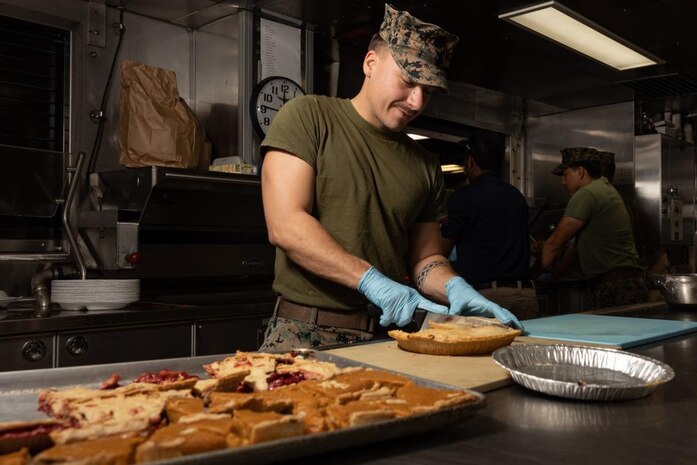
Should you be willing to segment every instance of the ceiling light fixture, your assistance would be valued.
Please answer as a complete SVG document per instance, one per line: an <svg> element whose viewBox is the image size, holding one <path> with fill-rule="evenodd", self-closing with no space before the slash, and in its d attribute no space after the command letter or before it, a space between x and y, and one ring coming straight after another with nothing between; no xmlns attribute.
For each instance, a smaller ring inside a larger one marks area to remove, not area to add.
<svg viewBox="0 0 697 465"><path fill-rule="evenodd" d="M505 20L564 46L620 71L664 63L664 61L644 51L555 1L547 1L500 14L499 18Z"/></svg>
<svg viewBox="0 0 697 465"><path fill-rule="evenodd" d="M463 165L451 164L444 164L446 165L441 165L441 168L442 172L447 173L459 173L464 172L464 167Z"/></svg>

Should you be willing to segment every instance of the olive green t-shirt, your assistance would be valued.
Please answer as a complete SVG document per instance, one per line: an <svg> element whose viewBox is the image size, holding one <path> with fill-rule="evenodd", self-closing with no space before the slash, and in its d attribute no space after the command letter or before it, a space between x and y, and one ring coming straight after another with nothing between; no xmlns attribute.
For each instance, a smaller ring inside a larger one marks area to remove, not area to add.
<svg viewBox="0 0 697 465"><path fill-rule="evenodd" d="M581 270L585 276L597 275L611 270L615 268L627 266L640 268L639 262L632 231L630 218L621 196L604 176L581 188L572 196L568 203L564 216L574 217L581 220L585 223L577 238L577 248Z"/></svg>
<svg viewBox="0 0 697 465"><path fill-rule="evenodd" d="M262 156L271 147L296 155L314 168L316 175L312 214L337 242L350 253L366 260L387 276L399 282L404 281L407 271L408 228L416 223L436 221L446 216L444 201L445 192L443 178L437 158L425 150L403 133L378 129L363 119L354 108L350 100L311 95L293 99L281 108L260 148ZM356 308L366 303L365 298L356 291L316 276L295 264L278 248L276 254L274 290L290 301L319 307L343 309Z"/></svg>

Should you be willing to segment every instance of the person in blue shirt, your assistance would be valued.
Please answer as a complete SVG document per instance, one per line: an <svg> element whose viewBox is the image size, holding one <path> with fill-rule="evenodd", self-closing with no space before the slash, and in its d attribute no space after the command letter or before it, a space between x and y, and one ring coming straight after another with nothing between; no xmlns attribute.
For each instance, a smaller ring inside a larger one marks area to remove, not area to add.
<svg viewBox="0 0 697 465"><path fill-rule="evenodd" d="M528 206L522 194L514 187L501 179L499 173L505 153L505 141L500 134L484 130L477 130L464 142L460 143L464 150L465 174L470 183L454 191L448 202L448 218L441 228L444 255L448 256L455 246L456 256L454 268L463 278L488 299L509 310L521 320L539 316L539 305L534 287L529 275L530 261L528 219Z"/></svg>

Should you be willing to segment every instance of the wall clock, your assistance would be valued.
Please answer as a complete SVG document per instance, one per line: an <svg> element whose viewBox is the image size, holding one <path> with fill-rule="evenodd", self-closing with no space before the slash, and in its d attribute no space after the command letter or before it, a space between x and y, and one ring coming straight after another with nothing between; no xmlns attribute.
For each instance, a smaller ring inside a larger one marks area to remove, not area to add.
<svg viewBox="0 0 697 465"><path fill-rule="evenodd" d="M272 76L264 79L255 86L252 92L251 102L250 106L253 126L261 138L264 138L273 120L280 109L286 102L298 96L305 95L305 92L302 87L292 80L281 76Z"/></svg>

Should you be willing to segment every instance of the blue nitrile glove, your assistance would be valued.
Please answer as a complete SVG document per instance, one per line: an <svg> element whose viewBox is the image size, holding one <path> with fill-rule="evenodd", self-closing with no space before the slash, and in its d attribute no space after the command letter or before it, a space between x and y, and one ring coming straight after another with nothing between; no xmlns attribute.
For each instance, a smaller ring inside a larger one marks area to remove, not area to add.
<svg viewBox="0 0 697 465"><path fill-rule="evenodd" d="M448 314L448 308L442 305L437 304L423 297L419 292L412 288L398 283L383 275L376 268L372 267L364 273L359 282L358 291L383 311L380 320L380 325L385 326L395 323L399 326L405 326L411 322L416 309L420 308L432 312L444 314Z"/></svg>
<svg viewBox="0 0 697 465"><path fill-rule="evenodd" d="M449 314L456 315L466 315L490 317L493 316L502 323L523 330L523 326L520 322L512 313L484 297L479 293L461 277L456 276L452 278L446 283L445 288L447 297L450 303Z"/></svg>

